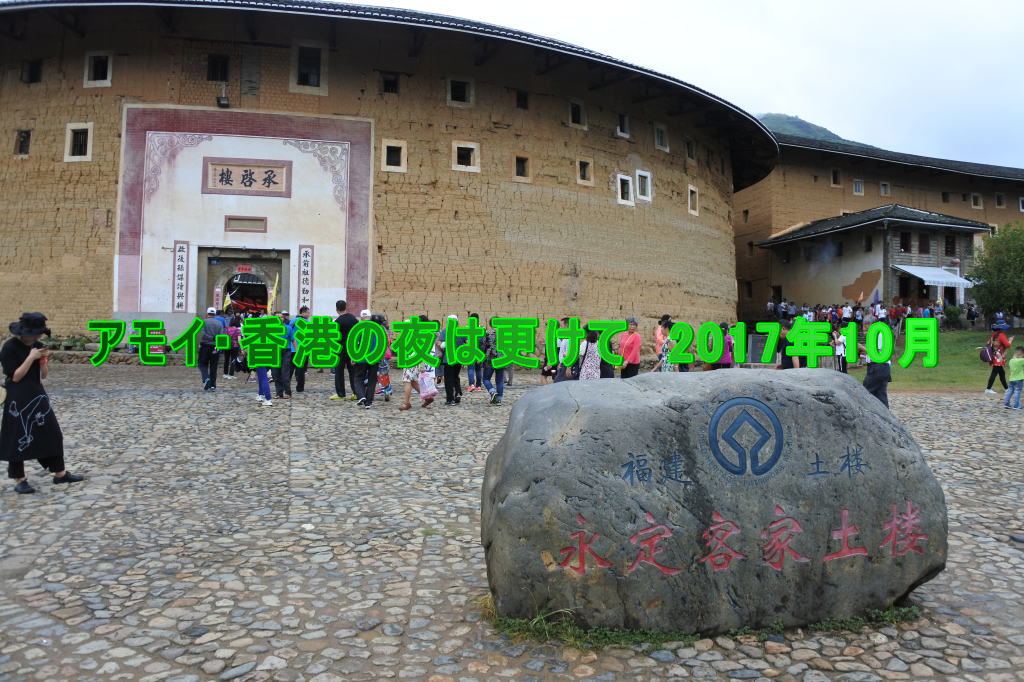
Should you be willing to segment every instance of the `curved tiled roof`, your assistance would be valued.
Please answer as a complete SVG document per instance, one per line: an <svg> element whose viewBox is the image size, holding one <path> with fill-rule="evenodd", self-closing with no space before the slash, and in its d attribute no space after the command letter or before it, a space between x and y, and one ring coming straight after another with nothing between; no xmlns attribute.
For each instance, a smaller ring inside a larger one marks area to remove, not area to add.
<svg viewBox="0 0 1024 682"><path fill-rule="evenodd" d="M656 82L678 88L680 95L697 98L713 106L717 115L714 123L726 132L730 141L734 190L752 185L770 172L778 158L779 149L775 139L765 126L753 116L725 100L697 87L675 78L564 42L486 23L418 11L349 4L324 0L21 0L0 0L0 12L38 8L62 7L77 8L88 6L149 6L230 9L298 14L344 19L391 23L423 28L460 32L523 44L632 72Z"/></svg>
<svg viewBox="0 0 1024 682"><path fill-rule="evenodd" d="M757 242L757 246L769 247L847 230L882 221L931 225L935 227L947 227L976 232L992 230L988 224L981 222L909 207L897 204L891 204L858 212L818 220L796 227L765 240Z"/></svg>
<svg viewBox="0 0 1024 682"><path fill-rule="evenodd" d="M780 133L774 133L782 149L789 147L816 150L889 162L946 171L979 177L1024 181L1024 169L942 159L895 152L864 145L821 140Z"/></svg>

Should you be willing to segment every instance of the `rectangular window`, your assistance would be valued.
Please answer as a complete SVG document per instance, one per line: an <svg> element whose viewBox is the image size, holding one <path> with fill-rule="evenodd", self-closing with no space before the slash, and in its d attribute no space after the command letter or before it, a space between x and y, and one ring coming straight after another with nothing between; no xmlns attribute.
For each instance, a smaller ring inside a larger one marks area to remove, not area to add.
<svg viewBox="0 0 1024 682"><path fill-rule="evenodd" d="M995 208L1005 208L1005 198L1004 194L1000 193L995 193Z"/></svg>
<svg viewBox="0 0 1024 682"><path fill-rule="evenodd" d="M454 141L452 144L452 169L457 171L472 172L480 172L480 160L479 143L472 142Z"/></svg>
<svg viewBox="0 0 1024 682"><path fill-rule="evenodd" d="M321 73L320 69L321 57L321 52L318 48L312 47L303 47L299 46L298 55L296 83L300 86L319 88L321 83Z"/></svg>
<svg viewBox="0 0 1024 682"><path fill-rule="evenodd" d="M853 181L853 194L859 196L864 196L864 184L863 180L855 179Z"/></svg>
<svg viewBox="0 0 1024 682"><path fill-rule="evenodd" d="M941 199L942 203L949 203L950 199L950 194L948 191L945 191L941 192Z"/></svg>
<svg viewBox="0 0 1024 682"><path fill-rule="evenodd" d="M229 215L225 217L225 232L232 232L267 233L267 217L233 216Z"/></svg>
<svg viewBox="0 0 1024 682"><path fill-rule="evenodd" d="M327 44L322 42L305 40L297 40L292 43L289 85L289 92L322 96L328 96L328 75Z"/></svg>
<svg viewBox="0 0 1024 682"><path fill-rule="evenodd" d="M745 209L742 212L743 222L747 224L749 217L749 209Z"/></svg>
<svg viewBox="0 0 1024 682"><path fill-rule="evenodd" d="M400 81L398 73L382 72L380 76L380 90L381 94L399 94Z"/></svg>
<svg viewBox="0 0 1024 682"><path fill-rule="evenodd" d="M19 130L16 134L16 138L14 154L20 156L25 156L29 154L31 141L31 130Z"/></svg>
<svg viewBox="0 0 1024 682"><path fill-rule="evenodd" d="M745 296L749 299L753 297L752 285L752 281L748 280L744 281Z"/></svg>
<svg viewBox="0 0 1024 682"><path fill-rule="evenodd" d="M627 138L630 136L630 127L629 116L625 114L618 114L618 121L615 133L618 137Z"/></svg>
<svg viewBox="0 0 1024 682"><path fill-rule="evenodd" d="M983 209L983 201L981 193L971 193L971 204L972 208L979 209Z"/></svg>
<svg viewBox="0 0 1024 682"><path fill-rule="evenodd" d="M1024 213L1024 197L1020 197L1019 200L1019 208L1020 212Z"/></svg>
<svg viewBox="0 0 1024 682"><path fill-rule="evenodd" d="M583 102L578 100L571 100L569 104L569 122L570 126L582 129L587 129L587 115L585 106Z"/></svg>
<svg viewBox="0 0 1024 682"><path fill-rule="evenodd" d="M951 257L956 256L956 235L945 235L945 242L944 255Z"/></svg>
<svg viewBox="0 0 1024 682"><path fill-rule="evenodd" d="M516 155L514 161L514 179L518 181L528 181L532 178L531 174L530 161L529 157L525 155Z"/></svg>
<svg viewBox="0 0 1024 682"><path fill-rule="evenodd" d="M654 125L654 142L656 149L666 152L670 151L668 134L667 129L664 125L656 123Z"/></svg>
<svg viewBox="0 0 1024 682"><path fill-rule="evenodd" d="M699 215L699 194L698 189L694 186L688 184L688 212L695 216Z"/></svg>
<svg viewBox="0 0 1024 682"><path fill-rule="evenodd" d="M967 202L969 197L968 193L962 193L961 195L961 199L963 202Z"/></svg>
<svg viewBox="0 0 1024 682"><path fill-rule="evenodd" d="M930 234L923 232L919 233L918 248L918 254L930 254Z"/></svg>
<svg viewBox="0 0 1024 682"><path fill-rule="evenodd" d="M41 81L42 67L42 59L36 59L34 60L27 60L22 62L21 75L21 82L26 83L36 83Z"/></svg>
<svg viewBox="0 0 1024 682"><path fill-rule="evenodd" d="M576 160L577 174L577 182L582 185L593 186L593 163L592 159L586 158L587 159L581 158Z"/></svg>
<svg viewBox="0 0 1024 682"><path fill-rule="evenodd" d="M642 200L651 201L653 197L653 190L652 177L650 172L637 170L636 175L636 188L637 198Z"/></svg>
<svg viewBox="0 0 1024 682"><path fill-rule="evenodd" d="M754 245L753 241L748 241L747 244L747 257L753 257L754 255L755 250L754 249Z"/></svg>
<svg viewBox="0 0 1024 682"><path fill-rule="evenodd" d="M832 168L831 171L831 186L836 187L841 186L841 174L839 168Z"/></svg>
<svg viewBox="0 0 1024 682"><path fill-rule="evenodd" d="M454 107L466 108L471 107L475 104L475 95L474 80L467 78L453 77L448 79L447 86L447 91L448 105Z"/></svg>
<svg viewBox="0 0 1024 682"><path fill-rule="evenodd" d="M910 232L900 232L900 253L912 253L912 236Z"/></svg>
<svg viewBox="0 0 1024 682"><path fill-rule="evenodd" d="M688 160L695 161L697 160L697 146L695 141L691 139L687 139L685 143L686 152L686 156Z"/></svg>
<svg viewBox="0 0 1024 682"><path fill-rule="evenodd" d="M630 206L634 206L632 179L629 175L618 174L616 177L617 193L617 203Z"/></svg>
<svg viewBox="0 0 1024 682"><path fill-rule="evenodd" d="M69 153L71 157L83 157L88 154L89 144L89 135L87 129L77 129L72 131L71 142Z"/></svg>
<svg viewBox="0 0 1024 682"><path fill-rule="evenodd" d="M87 52L85 56L85 70L83 87L89 88L94 87L110 87L112 80L112 58L113 56L111 52Z"/></svg>
<svg viewBox="0 0 1024 682"><path fill-rule="evenodd" d="M207 58L207 81L225 82L229 80L228 74L229 72L229 56L221 54L209 54Z"/></svg>
<svg viewBox="0 0 1024 682"><path fill-rule="evenodd" d="M382 165L381 170L388 172L406 172L407 168L407 144L406 140L382 139Z"/></svg>
<svg viewBox="0 0 1024 682"><path fill-rule="evenodd" d="M891 186L889 182L880 182L879 188L881 196L890 196L891 192Z"/></svg>
<svg viewBox="0 0 1024 682"><path fill-rule="evenodd" d="M529 95L528 91L522 90L516 90L516 108L525 110L529 109Z"/></svg>
<svg viewBox="0 0 1024 682"><path fill-rule="evenodd" d="M867 233L864 237L864 252L871 252L873 249L873 235Z"/></svg>
<svg viewBox="0 0 1024 682"><path fill-rule="evenodd" d="M66 132L65 154L64 158L64 162L91 161L92 143L92 135L93 123L72 123L67 125Z"/></svg>

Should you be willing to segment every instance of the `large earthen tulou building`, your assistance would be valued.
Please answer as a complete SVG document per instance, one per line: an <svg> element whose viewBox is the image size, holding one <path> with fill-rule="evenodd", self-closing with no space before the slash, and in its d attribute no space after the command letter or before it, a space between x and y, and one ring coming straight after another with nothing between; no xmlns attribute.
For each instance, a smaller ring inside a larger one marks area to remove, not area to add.
<svg viewBox="0 0 1024 682"><path fill-rule="evenodd" d="M550 317L574 314L591 320L657 316L668 311L692 323L735 319L737 296L732 216L732 195L768 175L779 153L775 139L755 118L723 100L686 83L557 41L479 23L428 14L336 3L291 1L36 2L0 1L0 139L6 140L8 159L0 168L0 319L36 309L49 313L56 334L80 333L91 319L161 319L173 332L210 306L263 304L277 282L279 310L311 305L314 314L332 314L336 298L396 317L472 312Z"/></svg>

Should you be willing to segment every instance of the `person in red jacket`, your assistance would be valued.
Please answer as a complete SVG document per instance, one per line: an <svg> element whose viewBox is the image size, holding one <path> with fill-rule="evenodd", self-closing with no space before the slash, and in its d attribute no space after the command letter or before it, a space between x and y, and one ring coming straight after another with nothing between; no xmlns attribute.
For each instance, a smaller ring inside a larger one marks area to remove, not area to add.
<svg viewBox="0 0 1024 682"><path fill-rule="evenodd" d="M621 371L621 379L637 376L640 364L640 355L641 337L637 331L638 325L637 320L633 317L627 318L627 331L622 335L619 345L619 353L623 358L624 367Z"/></svg>
<svg viewBox="0 0 1024 682"><path fill-rule="evenodd" d="M988 342L992 349L991 370L985 393L997 393L991 389L997 376L1000 380L1004 391L1008 388L1004 369L1007 352L1013 343L1014 337L1007 338L1003 331L1010 328L1002 313L998 313L992 327L992 333Z"/></svg>

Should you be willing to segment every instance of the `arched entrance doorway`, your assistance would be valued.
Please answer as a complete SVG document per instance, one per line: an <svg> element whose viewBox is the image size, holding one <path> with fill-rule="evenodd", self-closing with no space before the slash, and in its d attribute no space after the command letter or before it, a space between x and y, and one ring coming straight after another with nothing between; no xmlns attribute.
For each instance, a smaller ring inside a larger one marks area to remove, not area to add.
<svg viewBox="0 0 1024 682"><path fill-rule="evenodd" d="M250 273L238 273L233 275L225 282L224 289L226 296L230 296L231 305L234 311L240 313L254 313L261 316L267 314L268 292L267 284L257 275Z"/></svg>

